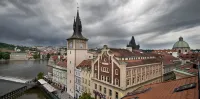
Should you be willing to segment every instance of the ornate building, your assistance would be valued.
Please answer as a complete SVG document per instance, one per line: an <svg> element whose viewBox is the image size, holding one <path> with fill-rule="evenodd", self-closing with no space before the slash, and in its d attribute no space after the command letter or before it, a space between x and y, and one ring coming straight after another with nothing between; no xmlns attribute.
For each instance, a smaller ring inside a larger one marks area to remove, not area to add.
<svg viewBox="0 0 200 99"><path fill-rule="evenodd" d="M140 45L136 45L135 40L133 35L131 40L127 46L127 48L131 48L131 50L138 50L140 47Z"/></svg>
<svg viewBox="0 0 200 99"><path fill-rule="evenodd" d="M73 35L69 38L67 40L67 61L68 59L67 64L67 91L70 95L71 96L74 98L75 96L75 79L76 77L75 72L76 66L78 66L81 62L87 58L87 53L88 45L87 43L88 39L83 36L82 33L82 26L81 21L79 15L79 11L77 11L77 15L75 20L74 18L73 31Z"/></svg>
<svg viewBox="0 0 200 99"><path fill-rule="evenodd" d="M175 49L178 53L179 54L185 54L189 52L190 50L189 44L183 40L183 37L179 37L179 41L178 41L173 45L173 49Z"/></svg>
<svg viewBox="0 0 200 99"><path fill-rule="evenodd" d="M107 99L119 99L124 96L129 92L131 92L142 86L146 84L157 82L161 82L162 80L163 70L163 66L161 60L159 60L155 57L149 54L136 52L132 52L126 49L117 49L109 48L105 45L104 47L98 55L98 57L91 62L92 66L92 83L93 91L92 93L95 98L96 99L106 98Z"/></svg>

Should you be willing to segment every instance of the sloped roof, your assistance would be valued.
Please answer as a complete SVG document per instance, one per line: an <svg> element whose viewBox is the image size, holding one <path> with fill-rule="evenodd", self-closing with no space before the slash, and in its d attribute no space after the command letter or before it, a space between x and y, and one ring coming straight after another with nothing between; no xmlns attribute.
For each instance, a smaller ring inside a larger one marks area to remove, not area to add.
<svg viewBox="0 0 200 99"><path fill-rule="evenodd" d="M84 67L91 67L92 59L87 59L89 60L83 60L77 67L77 68Z"/></svg>
<svg viewBox="0 0 200 99"><path fill-rule="evenodd" d="M128 95L122 98L123 99L134 99L136 98L134 97L139 97L135 99L199 99L198 98L198 80L197 76L191 76L193 77L189 77L181 79L165 82L158 83L154 84L147 85L142 88L145 89L149 88L151 89L145 92L131 95L131 94ZM178 87L186 84L190 84L191 83L196 83L196 87L191 89L185 90L178 92L174 92L174 89ZM134 93L136 93L135 91Z"/></svg>
<svg viewBox="0 0 200 99"><path fill-rule="evenodd" d="M63 60L65 61L60 61L56 64L59 66L63 67L67 67L67 60Z"/></svg>
<svg viewBox="0 0 200 99"><path fill-rule="evenodd" d="M176 70L178 70L178 71L186 72L186 73L194 74L195 75L196 74L197 75L198 72L198 69L197 68L195 69L195 68L193 68L193 65L195 65L195 64L192 64L192 63L191 64L186 64L178 67L176 67ZM196 65L197 65L197 64Z"/></svg>
<svg viewBox="0 0 200 99"><path fill-rule="evenodd" d="M125 60L125 61L127 64L126 68L127 67L135 66L148 64L159 63L162 61L158 59L144 59L142 60Z"/></svg>
<svg viewBox="0 0 200 99"><path fill-rule="evenodd" d="M142 57L154 56L151 54L145 53L139 50L133 50L132 52L126 49L120 49L114 48L110 48L110 52L109 50L110 53L114 54L114 56L119 57L137 57L137 56L141 57L144 56Z"/></svg>

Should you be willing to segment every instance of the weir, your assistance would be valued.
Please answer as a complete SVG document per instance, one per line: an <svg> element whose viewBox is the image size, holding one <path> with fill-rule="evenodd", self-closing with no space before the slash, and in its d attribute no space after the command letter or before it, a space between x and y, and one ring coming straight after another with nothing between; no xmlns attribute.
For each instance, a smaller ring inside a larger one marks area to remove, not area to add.
<svg viewBox="0 0 200 99"><path fill-rule="evenodd" d="M32 79L25 79L16 77L4 76L0 76L0 79L3 80L10 81L18 83L24 83L24 84L31 80Z"/></svg>

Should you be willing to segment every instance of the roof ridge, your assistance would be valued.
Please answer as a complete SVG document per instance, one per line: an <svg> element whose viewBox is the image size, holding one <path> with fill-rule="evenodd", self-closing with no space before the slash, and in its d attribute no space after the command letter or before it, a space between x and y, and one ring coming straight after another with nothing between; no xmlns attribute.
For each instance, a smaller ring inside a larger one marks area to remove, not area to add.
<svg viewBox="0 0 200 99"><path fill-rule="evenodd" d="M177 81L179 81L183 79L189 78L196 77L196 74L195 76L191 76L178 79L174 80L172 80L161 82L151 84L145 85L143 86L146 86L158 84L170 82Z"/></svg>

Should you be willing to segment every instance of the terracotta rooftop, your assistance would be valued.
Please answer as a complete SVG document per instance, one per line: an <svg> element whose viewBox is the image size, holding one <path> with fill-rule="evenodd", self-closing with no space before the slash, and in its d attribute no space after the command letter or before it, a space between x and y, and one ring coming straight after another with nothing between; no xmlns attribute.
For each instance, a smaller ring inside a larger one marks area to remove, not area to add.
<svg viewBox="0 0 200 99"><path fill-rule="evenodd" d="M113 54L115 55L113 56L120 57L134 57L134 56L138 57L136 56L140 57L145 56L143 57L153 56L151 54L145 53L139 50L133 50L132 52L126 49L120 49L114 48L110 48L110 51L109 52Z"/></svg>
<svg viewBox="0 0 200 99"><path fill-rule="evenodd" d="M163 65L165 66L170 64L174 64L174 61L179 60L179 59L169 54L162 54Z"/></svg>
<svg viewBox="0 0 200 99"><path fill-rule="evenodd" d="M83 60L77 67L77 68L82 67L91 67L91 64L92 60L90 59L86 60Z"/></svg>
<svg viewBox="0 0 200 99"><path fill-rule="evenodd" d="M198 99L198 80L197 76L191 76L193 77L189 77L176 80L165 82L153 84L147 85L143 87L143 90L141 89L131 93L122 98L123 99ZM177 88L184 85L189 84L190 84L195 82L196 86L195 88L187 89L182 91L176 92L174 92L175 88ZM148 87L150 89L147 89ZM146 88L147 90L145 91ZM137 97L139 98L136 98Z"/></svg>
<svg viewBox="0 0 200 99"><path fill-rule="evenodd" d="M127 67L135 66L140 65L148 64L159 63L162 61L158 59L145 59L143 60L130 60L124 61L127 63Z"/></svg>
<svg viewBox="0 0 200 99"><path fill-rule="evenodd" d="M189 53L185 54L180 54L179 57L180 58L183 60L188 60L195 61L199 56L199 54L197 53Z"/></svg>
<svg viewBox="0 0 200 99"><path fill-rule="evenodd" d="M176 50L172 49L166 49L162 50L153 50L153 52L176 52Z"/></svg>
<svg viewBox="0 0 200 99"><path fill-rule="evenodd" d="M177 67L176 70L177 70L185 72L196 75L198 74L197 64L195 64L189 63L191 64L187 64ZM194 66L194 65L196 65L195 69Z"/></svg>
<svg viewBox="0 0 200 99"><path fill-rule="evenodd" d="M63 67L67 67L67 60L63 60L65 61L60 61L56 64L59 66Z"/></svg>

